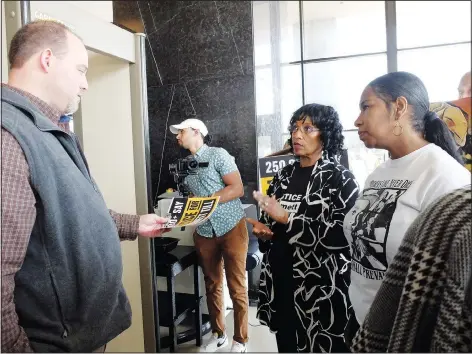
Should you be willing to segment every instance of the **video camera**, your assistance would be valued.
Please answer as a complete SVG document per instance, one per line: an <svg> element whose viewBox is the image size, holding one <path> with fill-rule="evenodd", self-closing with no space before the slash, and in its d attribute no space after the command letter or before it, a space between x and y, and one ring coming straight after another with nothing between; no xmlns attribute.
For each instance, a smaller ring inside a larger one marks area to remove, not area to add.
<svg viewBox="0 0 472 354"><path fill-rule="evenodd" d="M189 195L191 191L189 191L184 183L185 178L189 175L195 175L198 173L198 169L204 167L208 167L210 163L206 162L199 162L191 155L184 158L179 159L174 163L169 164L169 169L170 173L174 175L174 180L177 185L177 189L180 194L185 197Z"/></svg>

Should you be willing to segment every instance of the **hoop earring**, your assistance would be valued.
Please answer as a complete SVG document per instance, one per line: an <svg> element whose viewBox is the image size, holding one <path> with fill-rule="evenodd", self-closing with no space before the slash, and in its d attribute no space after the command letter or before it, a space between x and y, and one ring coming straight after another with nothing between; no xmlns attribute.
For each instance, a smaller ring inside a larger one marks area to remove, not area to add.
<svg viewBox="0 0 472 354"><path fill-rule="evenodd" d="M395 126L393 130L393 134L396 136L400 136L402 134L403 130L403 128L397 120L395 123ZM398 130L396 129L400 129L400 131L398 134Z"/></svg>

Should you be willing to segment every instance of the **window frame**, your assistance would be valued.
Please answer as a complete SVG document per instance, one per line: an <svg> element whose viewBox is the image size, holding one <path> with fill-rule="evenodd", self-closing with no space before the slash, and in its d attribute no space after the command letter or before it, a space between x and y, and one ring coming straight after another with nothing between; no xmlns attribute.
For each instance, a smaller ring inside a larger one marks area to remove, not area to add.
<svg viewBox="0 0 472 354"><path fill-rule="evenodd" d="M385 13L386 51L363 53L351 55L312 59L314 58L305 58L304 47L304 20L303 0L298 0L298 10L300 50L300 60L291 62L281 62L280 52L280 9L277 1L268 1L269 5L270 36L271 42L271 64L255 65L255 70L265 68L271 68L272 73L273 95L274 108L272 114L255 117L258 125L257 136L261 133L261 128L262 121L270 119L272 124L276 125L280 125L282 121L280 114L281 110L281 91L280 87L281 81L281 67L289 65L299 65L301 73L301 96L302 105L306 105L305 74L305 65L313 63L348 59L358 57L364 57L382 54L386 54L387 60L387 73L398 71L398 54L404 51L433 48L431 47L444 47L461 44L471 44L471 40L467 41L461 41L413 47L409 48L398 48L397 43L397 1L384 1ZM271 137L271 147L276 152L283 142L281 135L273 132L269 134ZM343 132L352 133L358 129L346 128ZM256 80L254 85L258 86Z"/></svg>
<svg viewBox="0 0 472 354"><path fill-rule="evenodd" d="M275 68L281 65L294 64L299 64L301 72L301 85L302 103L304 106L306 100L305 93L305 65L311 63L339 60L347 59L357 57L371 56L381 54L387 54L387 72L389 73L398 71L398 53L404 51L432 48L435 47L444 47L461 44L471 44L471 41L463 41L443 43L434 45L429 45L404 48L397 48L397 30L396 32L397 20L396 1L384 1L385 9L387 50L379 52L365 53L351 55L313 59L304 57L304 41L303 0L299 0L299 21L300 43L300 60L287 63L282 63L272 54L273 63L254 67L257 69L267 67ZM276 48L272 48L272 53L276 53L279 48L278 41L272 38L273 34L271 29L271 42L276 45ZM278 26L279 22L274 20L278 13L271 13L271 26ZM280 74L275 73L274 85L278 81L276 77ZM277 97L273 98L278 100Z"/></svg>

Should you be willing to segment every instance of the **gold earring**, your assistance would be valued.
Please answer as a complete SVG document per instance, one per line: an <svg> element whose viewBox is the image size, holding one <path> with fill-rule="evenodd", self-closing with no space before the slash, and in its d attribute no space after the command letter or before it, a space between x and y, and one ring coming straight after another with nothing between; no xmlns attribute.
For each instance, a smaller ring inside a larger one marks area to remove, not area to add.
<svg viewBox="0 0 472 354"><path fill-rule="evenodd" d="M393 130L393 134L396 136L400 136L401 135L403 131L403 127L402 126L399 122L400 121L396 121L395 124L395 126ZM397 129L401 130L400 131L399 134Z"/></svg>

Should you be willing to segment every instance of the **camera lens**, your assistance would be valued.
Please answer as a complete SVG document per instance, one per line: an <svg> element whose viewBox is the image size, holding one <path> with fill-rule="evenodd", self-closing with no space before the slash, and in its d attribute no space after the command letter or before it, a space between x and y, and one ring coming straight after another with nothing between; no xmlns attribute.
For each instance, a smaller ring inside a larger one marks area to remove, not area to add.
<svg viewBox="0 0 472 354"><path fill-rule="evenodd" d="M188 169L196 169L198 166L198 162L195 160L191 160L193 161L189 161L188 167L190 168Z"/></svg>

